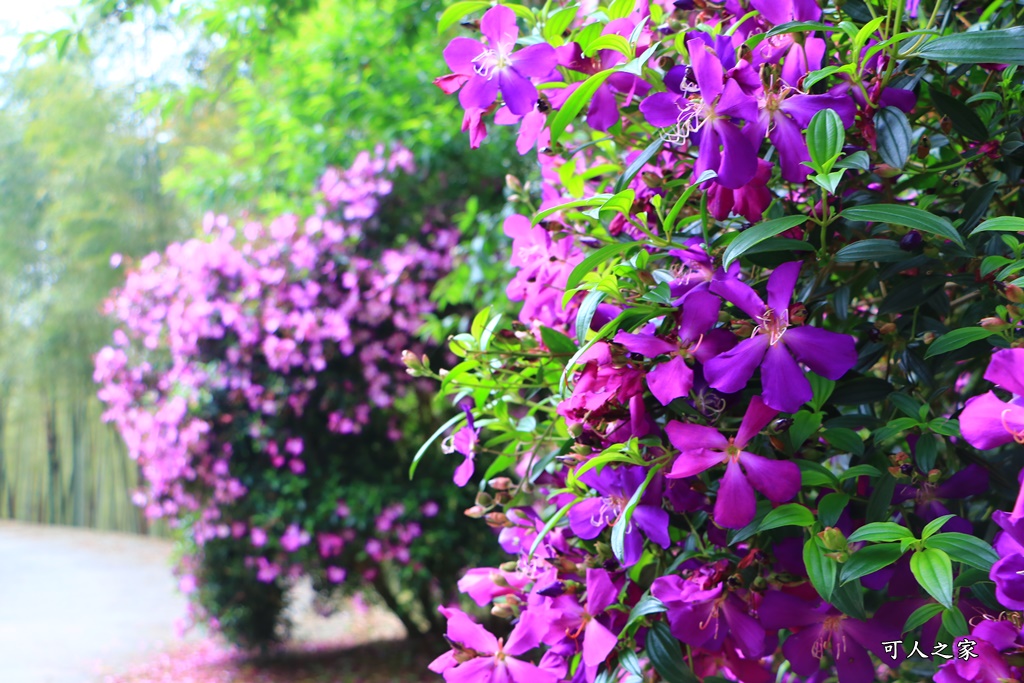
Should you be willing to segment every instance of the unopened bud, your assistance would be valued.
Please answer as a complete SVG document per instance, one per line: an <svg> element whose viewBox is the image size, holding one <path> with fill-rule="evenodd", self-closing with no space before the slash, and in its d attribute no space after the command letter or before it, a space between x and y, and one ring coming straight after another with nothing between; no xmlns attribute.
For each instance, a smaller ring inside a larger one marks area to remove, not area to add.
<svg viewBox="0 0 1024 683"><path fill-rule="evenodd" d="M512 617L514 613L512 609L507 605L503 604L493 605L490 613L493 616L504 619L508 619Z"/></svg>
<svg viewBox="0 0 1024 683"><path fill-rule="evenodd" d="M899 245L900 249L910 252L919 250L923 244L923 236L918 230L911 230L901 238Z"/></svg>
<svg viewBox="0 0 1024 683"><path fill-rule="evenodd" d="M924 344L928 345L932 343L936 340L937 336L934 332L926 331L921 335L921 339Z"/></svg>
<svg viewBox="0 0 1024 683"><path fill-rule="evenodd" d="M516 561L509 561L499 565L499 569L506 572L516 572L518 569L518 565Z"/></svg>
<svg viewBox="0 0 1024 683"><path fill-rule="evenodd" d="M505 491L512 487L513 483L511 479L507 477L497 477L492 479L488 483L489 487L497 491Z"/></svg>
<svg viewBox="0 0 1024 683"><path fill-rule="evenodd" d="M897 329L896 323L888 322L878 327L879 331L882 335L886 335L894 333Z"/></svg>
<svg viewBox="0 0 1024 683"><path fill-rule="evenodd" d="M819 532L818 536L821 540L826 550L833 551L847 551L847 540L840 530L834 527L826 527L823 531Z"/></svg>
<svg viewBox="0 0 1024 683"><path fill-rule="evenodd" d="M494 501L491 495L483 491L477 493L475 500L477 506L485 508L489 508L494 505Z"/></svg>
<svg viewBox="0 0 1024 683"><path fill-rule="evenodd" d="M943 117L940 121L940 128L944 134L948 136L952 132L953 126L952 121L947 117Z"/></svg>
<svg viewBox="0 0 1024 683"><path fill-rule="evenodd" d="M1009 300L1014 303L1024 303L1024 289L1017 285L1011 284L1007 284L1003 290L1003 295Z"/></svg>
<svg viewBox="0 0 1024 683"><path fill-rule="evenodd" d="M489 576L490 581L496 586L500 588L508 588L509 584L503 574L497 571L492 571Z"/></svg>
<svg viewBox="0 0 1024 683"><path fill-rule="evenodd" d="M514 192L522 192L523 186L521 182L518 178L511 174L507 174L505 177L505 181L508 188Z"/></svg>
<svg viewBox="0 0 1024 683"><path fill-rule="evenodd" d="M918 159L924 159L929 156L931 147L929 138L925 135L922 135L916 150L916 155Z"/></svg>
<svg viewBox="0 0 1024 683"><path fill-rule="evenodd" d="M997 316L989 316L981 320L979 324L982 328L998 331L1008 329L1010 325Z"/></svg>
<svg viewBox="0 0 1024 683"><path fill-rule="evenodd" d="M423 376L424 365L420 359L412 352L408 350L403 350L401 354L401 359L403 363L407 368L406 372L413 377L419 377Z"/></svg>
<svg viewBox="0 0 1024 683"><path fill-rule="evenodd" d="M487 524L493 528L503 528L511 526L506 515L500 512L492 512L487 514L486 515L485 520Z"/></svg>
<svg viewBox="0 0 1024 683"><path fill-rule="evenodd" d="M928 472L927 477L929 483L935 483L941 479L942 475L941 471L937 469L933 469Z"/></svg>
<svg viewBox="0 0 1024 683"><path fill-rule="evenodd" d="M773 421L770 426L770 432L774 434L780 434L786 432L793 424L794 420L791 418L780 418Z"/></svg>
<svg viewBox="0 0 1024 683"><path fill-rule="evenodd" d="M475 519L481 518L487 513L486 509L477 505L475 505L468 509L463 513L468 517Z"/></svg>

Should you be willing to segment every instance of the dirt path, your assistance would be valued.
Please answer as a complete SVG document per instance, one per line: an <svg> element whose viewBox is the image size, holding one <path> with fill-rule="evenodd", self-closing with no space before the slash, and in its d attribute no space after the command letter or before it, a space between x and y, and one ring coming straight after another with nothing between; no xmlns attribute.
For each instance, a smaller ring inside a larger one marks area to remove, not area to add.
<svg viewBox="0 0 1024 683"><path fill-rule="evenodd" d="M4 683L94 683L99 667L133 663L175 640L174 623L185 616L185 601L176 591L169 563L170 543L156 539L67 528L0 522L0 680Z"/></svg>

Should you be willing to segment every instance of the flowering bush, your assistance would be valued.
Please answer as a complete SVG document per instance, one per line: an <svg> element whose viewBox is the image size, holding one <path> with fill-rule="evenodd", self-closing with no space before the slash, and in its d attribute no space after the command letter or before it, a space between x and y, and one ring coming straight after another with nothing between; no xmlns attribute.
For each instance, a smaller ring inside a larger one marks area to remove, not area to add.
<svg viewBox="0 0 1024 683"><path fill-rule="evenodd" d="M373 586L413 633L432 624L436 602L453 592L456 572L473 561L471 538L484 547L488 531L467 523L452 496L438 495L435 487L408 488L407 470L417 431L437 427L423 387L405 373L400 356L404 348L426 359L416 333L433 310L430 288L449 271L455 231L446 226L379 224L380 205L392 190L392 176L413 174L411 154L400 148L387 155L361 154L349 170L328 169L319 184L324 206L305 221L287 214L265 226L252 221L236 230L225 217L206 217L206 235L144 257L107 304L107 313L120 321L113 342L96 356L95 380L103 385L99 394L145 478L145 489L136 495L148 514L184 523L189 535L182 566L181 589L197 598L198 613L238 643L259 645L275 638L286 578L309 573L318 588ZM381 237L407 230L410 240L392 248Z"/></svg>
<svg viewBox="0 0 1024 683"><path fill-rule="evenodd" d="M1020 680L1024 647L1024 496L1018 485L1024 436L1024 352L1021 347L1024 120L1021 113L1024 30L1009 25L1020 16L1013 4L846 0L820 7L815 0L615 0L534 8L456 2L441 17L442 30L460 20L481 35L454 38L443 52L451 72L436 81L448 94L458 92L471 145L482 144L490 124L519 126L520 153L537 148L541 185L505 223L517 272L507 291L522 306L515 321L487 309L470 332L450 340L461 362L441 375L410 361L411 374L441 380L443 392L470 406L450 437L456 484L479 480L482 492L470 513L501 527L500 546L514 557L498 567L471 569L458 585L473 602L511 620L509 636L500 639L456 607L443 607L451 649L431 665L449 681L764 681Z"/></svg>

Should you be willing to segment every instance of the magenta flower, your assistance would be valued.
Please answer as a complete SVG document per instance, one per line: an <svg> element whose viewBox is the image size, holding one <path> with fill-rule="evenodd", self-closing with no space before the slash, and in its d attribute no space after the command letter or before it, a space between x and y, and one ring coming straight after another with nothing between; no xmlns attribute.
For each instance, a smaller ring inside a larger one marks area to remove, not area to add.
<svg viewBox="0 0 1024 683"><path fill-rule="evenodd" d="M666 478L681 478L694 476L718 464L727 464L726 471L719 488L714 510L714 521L720 526L728 528L742 528L752 521L756 512L755 489L777 504L792 499L800 489L801 479L799 468L793 462L772 460L743 450L752 438L760 432L779 412L764 404L760 396L755 396L751 401L736 436L729 439L712 427L683 423L676 421L670 422L666 428L669 440L680 452Z"/></svg>
<svg viewBox="0 0 1024 683"><path fill-rule="evenodd" d="M618 332L613 341L622 345L629 351L650 358L669 356L668 360L655 366L646 376L648 387L657 400L663 405L667 405L677 398L688 395L693 385L693 371L687 363L687 358L695 358L701 361L709 360L718 351L723 350L720 344L704 344L704 336L717 322L721 303L718 298L704 291L695 291L686 296L678 333L678 340L672 342L656 337L652 334Z"/></svg>
<svg viewBox="0 0 1024 683"><path fill-rule="evenodd" d="M601 496L585 499L569 511L570 526L576 535L587 540L594 539L606 528L614 525L622 515L630 499L646 478L646 467L623 467L615 469L607 466L598 474L592 469L581 476L580 480L592 487ZM643 549L643 540L645 536L663 548L667 548L671 541L668 533L669 515L661 506L662 488L660 480L655 478L645 491L634 511L625 531L622 567L634 566L640 559Z"/></svg>
<svg viewBox="0 0 1024 683"><path fill-rule="evenodd" d="M671 632L677 638L690 646L717 652L723 649L726 638L732 637L746 658L757 659L764 655L767 646L765 630L749 613L749 607L736 592L725 589L723 570L728 563L722 562L702 567L685 578L675 575L658 577L651 586L651 594L665 604Z"/></svg>
<svg viewBox="0 0 1024 683"><path fill-rule="evenodd" d="M953 652L958 655L944 663L934 677L935 683L1002 683L1006 681L1019 681L1024 670L1019 663L1019 658L1012 656L1024 650L1024 633L1010 621L1000 620L981 620L972 630L970 636L957 638L953 644ZM964 648L971 654L960 656L963 641L970 641L969 647Z"/></svg>
<svg viewBox="0 0 1024 683"><path fill-rule="evenodd" d="M479 431L475 426L471 408L466 404L462 404L461 407L467 416L467 424L460 429L442 443L442 450L445 454L455 452L464 456L464 460L457 468L452 479L457 486L462 487L466 485L473 474L475 468L474 464L476 448L478 441Z"/></svg>
<svg viewBox="0 0 1024 683"><path fill-rule="evenodd" d="M700 132L698 159L694 166L694 177L700 177L706 170L717 172L717 183L731 189L738 189L752 180L757 172L757 151L732 119L754 120L757 115L756 101L733 79L726 80L721 61L702 40L692 39L687 42L696 84L686 80L687 67L678 66L669 71L665 79L669 92L656 93L645 99L639 106L649 124L658 128L670 128L672 137L684 139Z"/></svg>
<svg viewBox="0 0 1024 683"><path fill-rule="evenodd" d="M872 651L886 664L895 661L885 653L883 643L900 639L899 627L905 619L885 618L880 613L867 622L852 619L825 603L811 604L795 596L771 590L765 597L759 608L759 616L765 628L771 630L786 628L794 631L783 644L782 650L793 671L802 676L812 676L819 671L821 658L826 651L831 651L835 663L839 683L870 683L876 680L875 667L868 653ZM904 656L898 655L896 661L901 661Z"/></svg>
<svg viewBox="0 0 1024 683"><path fill-rule="evenodd" d="M550 643L553 633L564 634L564 638L575 642L574 649L581 651L583 663L586 667L596 670L616 647L619 636L606 626L607 618L600 618L608 609L618 601L619 588L614 583L609 572L602 569L586 569L586 596L582 606L577 596L564 593L551 598L542 596L538 606L530 609L539 617L535 622L538 627L548 626L545 633L543 629L538 637ZM557 586L548 590L560 590Z"/></svg>
<svg viewBox="0 0 1024 683"><path fill-rule="evenodd" d="M458 37L452 40L444 51L444 58L454 74L467 76L468 80L460 91L460 102L466 110L485 110L492 104L500 91L509 110L517 116L527 115L537 103L537 91L530 79L547 77L557 64L554 48L544 42L513 52L519 32L514 11L499 4L487 11L481 21L481 30L488 43L464 37Z"/></svg>
<svg viewBox="0 0 1024 683"><path fill-rule="evenodd" d="M749 285L732 278L717 279L711 283L711 291L731 302L753 318L757 324L753 336L741 342L734 348L708 361L703 368L710 387L725 393L734 393L745 387L757 368L761 368L762 394L767 405L780 411L794 412L813 397L812 387L797 362L803 362L814 372L831 380L838 380L857 363L857 355L854 339L850 336L807 326L791 326L790 304L801 267L800 262L790 262L778 266L767 280L768 302L764 302Z"/></svg>
<svg viewBox="0 0 1024 683"><path fill-rule="evenodd" d="M992 449L1012 442L1024 443L1024 348L996 350L983 377L1015 395L1010 401L1006 402L998 398L992 391L969 399L960 416L961 433L966 441L975 448L982 450Z"/></svg>
<svg viewBox="0 0 1024 683"><path fill-rule="evenodd" d="M532 663L514 658L538 646L537 634L541 631L534 626L532 614L525 613L515 627L506 642L496 637L459 610L439 607L448 621L446 635L454 649L434 660L429 666L430 670L443 675L448 683L478 683L482 681L490 681L506 683L557 683L558 678L555 674Z"/></svg>

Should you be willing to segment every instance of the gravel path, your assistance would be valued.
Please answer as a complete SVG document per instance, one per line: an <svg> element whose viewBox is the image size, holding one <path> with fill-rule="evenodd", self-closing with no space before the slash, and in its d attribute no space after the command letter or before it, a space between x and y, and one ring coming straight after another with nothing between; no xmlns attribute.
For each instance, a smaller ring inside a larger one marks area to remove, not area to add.
<svg viewBox="0 0 1024 683"><path fill-rule="evenodd" d="M129 665L175 640L174 623L185 616L185 601L176 591L169 561L171 546L167 541L128 535L6 522L0 522L0 680L4 683L94 683L100 666Z"/></svg>

